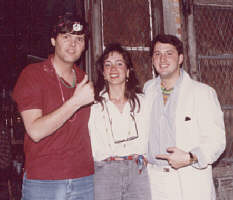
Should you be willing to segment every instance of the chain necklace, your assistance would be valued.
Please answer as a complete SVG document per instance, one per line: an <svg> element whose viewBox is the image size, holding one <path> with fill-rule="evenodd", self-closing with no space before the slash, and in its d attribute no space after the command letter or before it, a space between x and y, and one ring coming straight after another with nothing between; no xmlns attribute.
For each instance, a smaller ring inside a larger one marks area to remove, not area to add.
<svg viewBox="0 0 233 200"><path fill-rule="evenodd" d="M74 88L76 84L77 78L76 74L74 69L72 69L72 73L74 74L73 81L71 86L67 84L66 83L61 76L60 76L56 73L58 78L63 85L68 88Z"/></svg>
<svg viewBox="0 0 233 200"><path fill-rule="evenodd" d="M63 104L64 104L65 100L63 91L61 86L61 82L59 77L57 73L55 72L56 73L56 77L58 82L60 91Z"/></svg>
<svg viewBox="0 0 233 200"><path fill-rule="evenodd" d="M60 79L59 76L56 72L55 70L55 72L59 87L60 91L63 104L65 103L65 99L63 91L61 84L62 82L64 86L68 88L74 88L76 83L76 79L77 79L75 70L73 68L72 71L73 73L74 71L75 77L73 81L73 83L75 79L75 83L73 87L69 86L66 84L65 84L64 80L63 82L61 77ZM76 113L75 112L73 116L71 116L71 117L68 121L72 122L73 121L74 121L76 117Z"/></svg>

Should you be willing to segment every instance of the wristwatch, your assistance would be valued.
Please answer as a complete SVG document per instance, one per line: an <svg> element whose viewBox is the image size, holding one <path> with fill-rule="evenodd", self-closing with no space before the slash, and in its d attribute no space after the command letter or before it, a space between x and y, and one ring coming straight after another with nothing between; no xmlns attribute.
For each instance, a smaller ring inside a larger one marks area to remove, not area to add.
<svg viewBox="0 0 233 200"><path fill-rule="evenodd" d="M190 157L190 163L191 165L197 163L197 160L191 152L188 152Z"/></svg>

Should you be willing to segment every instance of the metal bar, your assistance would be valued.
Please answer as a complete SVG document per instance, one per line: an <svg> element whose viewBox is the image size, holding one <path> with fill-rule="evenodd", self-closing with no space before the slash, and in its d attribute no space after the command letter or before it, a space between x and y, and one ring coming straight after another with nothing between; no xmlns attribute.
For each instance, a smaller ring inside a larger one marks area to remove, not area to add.
<svg viewBox="0 0 233 200"><path fill-rule="evenodd" d="M197 5L209 6L224 7L233 7L233 3L232 0L223 0L225 1L221 0L194 0L194 4Z"/></svg>
<svg viewBox="0 0 233 200"><path fill-rule="evenodd" d="M214 55L210 56L202 55L198 55L198 59L233 59L233 54L223 54L219 55Z"/></svg>
<svg viewBox="0 0 233 200"><path fill-rule="evenodd" d="M125 46L121 46L125 49L131 51L150 51L150 47L144 47L140 46L136 47Z"/></svg>
<svg viewBox="0 0 233 200"><path fill-rule="evenodd" d="M222 108L224 110L233 110L233 105L223 105Z"/></svg>
<svg viewBox="0 0 233 200"><path fill-rule="evenodd" d="M233 5L226 5L212 4L203 4L199 3L201 4L195 4L195 6L206 6L213 7L226 8L232 9L233 7Z"/></svg>
<svg viewBox="0 0 233 200"><path fill-rule="evenodd" d="M102 28L101 27L102 31L101 29L102 36L102 48L103 52L105 48L104 41L104 25L102 24L104 24L103 20L104 16L103 4L103 0L101 0L100 2L101 6L100 4L101 8L101 11L102 15L101 13L102 20L101 18L102 22L101 24Z"/></svg>
<svg viewBox="0 0 233 200"><path fill-rule="evenodd" d="M149 7L149 11L150 25L150 36L151 42L153 39L153 33L152 29L153 31L152 22L152 4L151 0L148 0Z"/></svg>
<svg viewBox="0 0 233 200"><path fill-rule="evenodd" d="M197 61L198 67L197 65L198 70L196 74L197 79L201 82L202 82L201 76L202 78L201 73L201 61L200 60L202 59L197 59Z"/></svg>

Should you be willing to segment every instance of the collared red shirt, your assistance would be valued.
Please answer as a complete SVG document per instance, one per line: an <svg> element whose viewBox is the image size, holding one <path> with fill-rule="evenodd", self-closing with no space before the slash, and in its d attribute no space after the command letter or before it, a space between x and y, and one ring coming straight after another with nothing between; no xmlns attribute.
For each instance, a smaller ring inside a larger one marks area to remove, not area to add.
<svg viewBox="0 0 233 200"><path fill-rule="evenodd" d="M94 173L94 165L91 151L91 147L88 129L88 123L90 112L90 107L86 106L78 110L63 126L58 129L51 135L36 143L26 133L24 140L25 162L25 169L28 179L53 180L59 180L77 178L88 176ZM63 84L59 85L59 81L57 77L51 61L52 57L51 55L47 60L39 63L32 64L26 67L21 74L17 82L13 92L13 97L17 103L19 111L34 109L41 109L44 116L45 115L52 112L58 108L63 104L63 95L65 100L69 99L73 94L75 88L66 88ZM79 82L83 79L84 73L82 70L75 66L74 67L77 77L77 81Z"/></svg>

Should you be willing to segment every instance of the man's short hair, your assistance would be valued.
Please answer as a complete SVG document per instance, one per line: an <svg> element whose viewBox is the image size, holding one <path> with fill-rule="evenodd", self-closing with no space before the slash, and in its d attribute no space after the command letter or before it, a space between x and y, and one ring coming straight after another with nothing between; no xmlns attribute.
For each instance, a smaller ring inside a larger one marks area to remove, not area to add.
<svg viewBox="0 0 233 200"><path fill-rule="evenodd" d="M65 14L67 15L60 16L59 15L54 24L51 35L52 38L56 38L58 34L63 34L68 33L72 34L79 35L85 34L85 37L89 37L88 26L84 19L81 18L77 16L69 14Z"/></svg>
<svg viewBox="0 0 233 200"><path fill-rule="evenodd" d="M181 40L177 37L173 35L165 34L160 34L156 36L152 41L150 51L150 55L152 56L153 54L155 45L157 42L170 44L176 47L177 50L179 55L182 54L183 54L183 44Z"/></svg>

